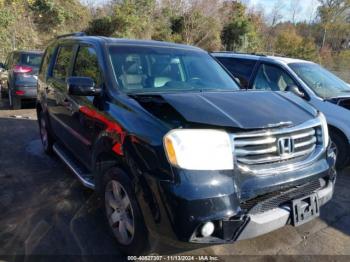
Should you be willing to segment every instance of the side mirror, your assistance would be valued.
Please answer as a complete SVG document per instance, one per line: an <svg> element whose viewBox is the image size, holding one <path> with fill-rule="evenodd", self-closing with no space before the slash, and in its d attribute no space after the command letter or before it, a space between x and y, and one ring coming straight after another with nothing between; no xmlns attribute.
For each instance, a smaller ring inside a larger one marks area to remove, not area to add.
<svg viewBox="0 0 350 262"><path fill-rule="evenodd" d="M67 90L69 95L82 96L97 96L101 93L101 89L96 87L93 79L88 77L69 77L67 80Z"/></svg>
<svg viewBox="0 0 350 262"><path fill-rule="evenodd" d="M291 92L296 95L303 98L305 97L305 94L299 90L298 86L294 85L288 85L285 90L285 91L290 92Z"/></svg>

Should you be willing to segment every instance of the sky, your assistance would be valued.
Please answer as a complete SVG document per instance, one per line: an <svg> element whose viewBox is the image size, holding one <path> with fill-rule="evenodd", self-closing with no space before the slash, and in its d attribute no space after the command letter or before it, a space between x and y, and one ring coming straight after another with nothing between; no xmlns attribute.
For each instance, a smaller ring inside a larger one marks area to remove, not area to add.
<svg viewBox="0 0 350 262"><path fill-rule="evenodd" d="M297 21L309 21L314 19L316 15L317 9L319 5L318 0L241 0L245 3L251 8L257 9L259 10L263 9L265 14L271 14L276 7L278 8L282 18L281 20L285 21L292 20L292 12L293 14L292 8L296 8L297 11L295 19Z"/></svg>
<svg viewBox="0 0 350 262"><path fill-rule="evenodd" d="M296 21L309 21L315 18L316 12L319 5L318 0L240 0L244 3L250 8L261 10L264 10L264 13L268 16L275 9L276 5L280 11L282 21L287 21L292 19L292 6L297 6L298 11L296 17L295 16ZM93 3L97 5L108 2L108 0L81 0L82 2L86 2Z"/></svg>

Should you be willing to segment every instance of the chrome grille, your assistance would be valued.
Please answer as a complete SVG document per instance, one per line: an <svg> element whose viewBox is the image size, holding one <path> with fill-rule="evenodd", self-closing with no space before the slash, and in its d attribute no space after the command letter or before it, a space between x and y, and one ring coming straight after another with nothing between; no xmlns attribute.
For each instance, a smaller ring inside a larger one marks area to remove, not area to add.
<svg viewBox="0 0 350 262"><path fill-rule="evenodd" d="M321 126L317 126L306 127L299 129L294 128L292 129L285 129L261 132L240 134L234 135L234 151L238 164L249 165L263 165L277 163L281 163L285 164L286 162L303 158L306 158L312 154L316 149L318 145L322 146L322 137L318 134L322 134ZM281 154L279 142L282 139L287 139L291 141L292 152L287 154Z"/></svg>

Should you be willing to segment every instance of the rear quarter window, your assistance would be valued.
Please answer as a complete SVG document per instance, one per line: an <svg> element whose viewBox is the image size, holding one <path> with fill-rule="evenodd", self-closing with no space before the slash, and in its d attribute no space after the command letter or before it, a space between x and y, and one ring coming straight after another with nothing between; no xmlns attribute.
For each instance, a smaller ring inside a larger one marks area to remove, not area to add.
<svg viewBox="0 0 350 262"><path fill-rule="evenodd" d="M42 62L39 74L41 76L47 76L49 75L49 71L50 65L52 65L51 61L52 61L54 55L55 47L54 45L50 45L46 50L44 56L42 60Z"/></svg>
<svg viewBox="0 0 350 262"><path fill-rule="evenodd" d="M233 76L239 79L242 87L247 88L249 87L249 84L256 62L255 60L245 59L240 59L229 57L217 57L217 58L228 70Z"/></svg>
<svg viewBox="0 0 350 262"><path fill-rule="evenodd" d="M68 76L73 52L73 46L60 46L58 52L55 64L53 68L52 76L57 79L65 81Z"/></svg>

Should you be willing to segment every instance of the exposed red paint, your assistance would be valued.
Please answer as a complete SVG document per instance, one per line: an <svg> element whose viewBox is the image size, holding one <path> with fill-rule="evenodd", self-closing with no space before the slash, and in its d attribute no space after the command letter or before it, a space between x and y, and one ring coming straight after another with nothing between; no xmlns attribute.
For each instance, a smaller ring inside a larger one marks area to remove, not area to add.
<svg viewBox="0 0 350 262"><path fill-rule="evenodd" d="M120 125L108 119L104 116L96 111L85 106L81 106L79 110L82 113L105 124L106 126L106 132L117 133L120 137L120 141L116 142L112 148L112 150L116 153L120 155L124 155L123 154L122 146L125 138L125 133Z"/></svg>

